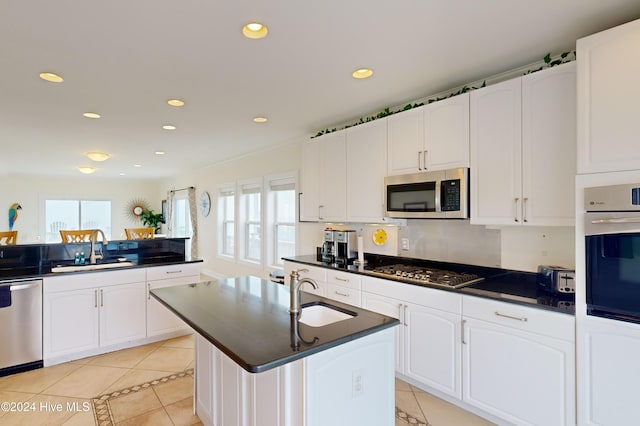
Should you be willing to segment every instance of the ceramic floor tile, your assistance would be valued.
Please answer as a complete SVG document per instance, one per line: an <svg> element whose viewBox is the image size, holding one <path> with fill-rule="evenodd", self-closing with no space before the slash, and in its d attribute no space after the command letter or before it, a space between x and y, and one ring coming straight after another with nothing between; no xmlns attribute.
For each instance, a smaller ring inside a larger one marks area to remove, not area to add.
<svg viewBox="0 0 640 426"><path fill-rule="evenodd" d="M136 366L137 369L145 369L178 372L185 370L187 366L194 358L194 350L192 349L165 347L160 347L153 352L139 363Z"/></svg>
<svg viewBox="0 0 640 426"><path fill-rule="evenodd" d="M395 390L398 391L412 391L412 386L407 383L401 380L396 378L395 381Z"/></svg>
<svg viewBox="0 0 640 426"><path fill-rule="evenodd" d="M174 426L174 424L171 420L169 416L163 408L159 408L151 411L142 415L132 418L122 422L118 422L116 426Z"/></svg>
<svg viewBox="0 0 640 426"><path fill-rule="evenodd" d="M131 369L118 380L106 389L105 389L103 393L109 393L130 387L136 385L142 384L153 380L159 378L171 375L174 372L151 370L147 370Z"/></svg>
<svg viewBox="0 0 640 426"><path fill-rule="evenodd" d="M51 386L82 366L78 364L60 364L53 366L34 370L3 377L0 381L0 390L8 390L20 392L35 393L39 393Z"/></svg>
<svg viewBox="0 0 640 426"><path fill-rule="evenodd" d="M195 349L195 338L193 334L189 335L181 336L176 338L170 339L166 341L161 345L164 347L173 347L189 349Z"/></svg>
<svg viewBox="0 0 640 426"><path fill-rule="evenodd" d="M133 392L113 399L109 402L114 421L117 423L145 414L162 407L161 402L151 388L147 388L137 392Z"/></svg>
<svg viewBox="0 0 640 426"><path fill-rule="evenodd" d="M395 393L396 407L403 411L409 415L419 420L423 421L425 420L425 416L422 411L414 394L410 391L396 391Z"/></svg>
<svg viewBox="0 0 640 426"><path fill-rule="evenodd" d="M91 398L101 394L106 389L123 376L129 370L120 368L84 365L43 391L44 394L82 398Z"/></svg>
<svg viewBox="0 0 640 426"><path fill-rule="evenodd" d="M173 380L170 380L165 383L154 386L153 389L164 406L172 404L185 398L192 397L193 395L193 379L190 375L185 377L177 378Z"/></svg>
<svg viewBox="0 0 640 426"><path fill-rule="evenodd" d="M94 415L92 409L89 410L76 413L63 423L62 422L62 426L90 426L95 425L95 420Z"/></svg>
<svg viewBox="0 0 640 426"><path fill-rule="evenodd" d="M156 345L144 345L136 347L113 352L93 357L87 364L90 365L96 365L109 367L132 368L148 356L160 346Z"/></svg>
<svg viewBox="0 0 640 426"><path fill-rule="evenodd" d="M20 392L4 391L0 390L0 402L17 403L23 403L29 401L37 395L26 393ZM1 418L11 412L7 409L0 409L0 418ZM11 406L8 407L11 409Z"/></svg>
<svg viewBox="0 0 640 426"><path fill-rule="evenodd" d="M416 392L415 396L423 412L425 413L427 420L431 426L448 426L455 424L470 426L486 426L494 424L474 414L460 408L450 403L425 392Z"/></svg>
<svg viewBox="0 0 640 426"><path fill-rule="evenodd" d="M195 415L193 413L193 397L189 397L175 403L169 405L165 405L165 409L173 422L177 426L188 426L200 423L200 419Z"/></svg>

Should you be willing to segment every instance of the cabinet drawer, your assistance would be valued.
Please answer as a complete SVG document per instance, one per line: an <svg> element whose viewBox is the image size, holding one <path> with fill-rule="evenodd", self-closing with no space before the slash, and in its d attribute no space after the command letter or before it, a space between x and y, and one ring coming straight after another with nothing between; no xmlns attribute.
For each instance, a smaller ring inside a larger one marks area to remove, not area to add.
<svg viewBox="0 0 640 426"><path fill-rule="evenodd" d="M464 295L463 300L463 316L478 319L512 328L573 342L575 338L575 320L573 316L524 306Z"/></svg>
<svg viewBox="0 0 640 426"><path fill-rule="evenodd" d="M128 269L114 270L106 272L92 272L72 274L68 274L51 277L44 277L43 282L43 291L45 294L49 293L87 288L103 287L145 281L145 270L142 268L126 268Z"/></svg>
<svg viewBox="0 0 640 426"><path fill-rule="evenodd" d="M448 312L458 314L462 313L462 295L448 291L435 289L421 286L401 283L391 280L362 276L362 290L383 296L389 297Z"/></svg>
<svg viewBox="0 0 640 426"><path fill-rule="evenodd" d="M361 306L361 291L353 288L334 284L328 284L326 297L337 301L359 307Z"/></svg>
<svg viewBox="0 0 640 426"><path fill-rule="evenodd" d="M200 263L185 263L183 264L179 264L150 267L146 268L146 279L149 281L176 278L190 276L200 276Z"/></svg>
<svg viewBox="0 0 640 426"><path fill-rule="evenodd" d="M292 270L301 270L305 269L309 272L300 272L299 274L300 278L310 278L314 280L320 284L320 282L327 282L327 274L326 269L292 262L286 262L286 260L284 264L285 270L285 283L288 287L290 283L290 274Z"/></svg>
<svg viewBox="0 0 640 426"><path fill-rule="evenodd" d="M337 271L333 271L331 270L327 272L327 283L354 289L359 291L361 288L361 276L356 274L345 272Z"/></svg>

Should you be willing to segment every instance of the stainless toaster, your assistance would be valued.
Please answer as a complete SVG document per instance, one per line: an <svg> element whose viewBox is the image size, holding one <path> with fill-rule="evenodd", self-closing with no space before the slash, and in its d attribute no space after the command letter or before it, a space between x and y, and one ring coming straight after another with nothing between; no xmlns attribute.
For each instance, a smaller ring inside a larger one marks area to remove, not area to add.
<svg viewBox="0 0 640 426"><path fill-rule="evenodd" d="M571 294L575 293L575 271L558 266L548 265L538 265L537 282L540 287L549 292L556 294Z"/></svg>

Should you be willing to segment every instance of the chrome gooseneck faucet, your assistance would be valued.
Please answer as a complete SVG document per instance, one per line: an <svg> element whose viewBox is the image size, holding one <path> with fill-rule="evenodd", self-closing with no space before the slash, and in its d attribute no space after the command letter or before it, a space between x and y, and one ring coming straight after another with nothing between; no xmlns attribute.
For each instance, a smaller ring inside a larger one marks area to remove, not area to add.
<svg viewBox="0 0 640 426"><path fill-rule="evenodd" d="M91 239L90 258L90 264L95 264L97 259L103 259L102 247L98 255L95 254L95 243L98 236L98 233L102 234L102 240L103 246L107 244L107 240L104 232L100 229L94 229L91 234L90 241Z"/></svg>
<svg viewBox="0 0 640 426"><path fill-rule="evenodd" d="M308 269L302 269L298 270L293 270L290 274L290 302L289 313L298 315L301 313L300 300L300 289L301 285L305 283L309 283L314 289L318 289L318 285L314 280L309 278L305 278L299 279L299 273L304 272L308 272Z"/></svg>

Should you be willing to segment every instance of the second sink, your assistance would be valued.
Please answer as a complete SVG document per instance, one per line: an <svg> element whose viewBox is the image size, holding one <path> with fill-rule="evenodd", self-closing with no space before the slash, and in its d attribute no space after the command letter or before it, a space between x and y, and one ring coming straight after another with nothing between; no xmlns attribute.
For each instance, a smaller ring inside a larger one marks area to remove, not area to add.
<svg viewBox="0 0 640 426"><path fill-rule="evenodd" d="M357 315L348 311L344 311L332 306L321 304L313 304L311 305L303 306L299 322L312 327L322 327L337 322L352 318Z"/></svg>

